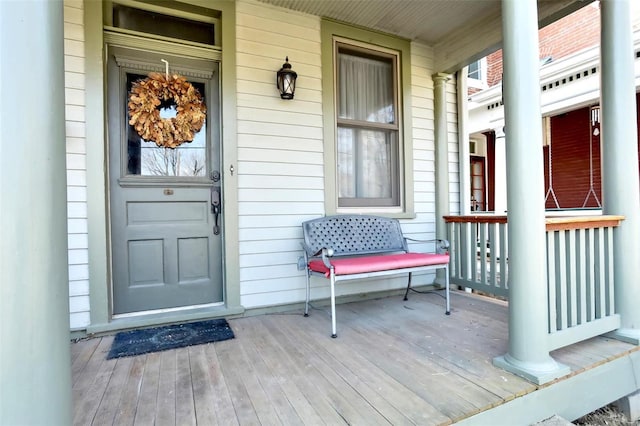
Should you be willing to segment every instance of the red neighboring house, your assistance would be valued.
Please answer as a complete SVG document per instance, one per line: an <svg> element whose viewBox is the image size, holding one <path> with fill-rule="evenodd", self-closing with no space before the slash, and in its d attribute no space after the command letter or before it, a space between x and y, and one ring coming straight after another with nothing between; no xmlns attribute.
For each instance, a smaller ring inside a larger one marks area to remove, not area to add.
<svg viewBox="0 0 640 426"><path fill-rule="evenodd" d="M598 61L600 37L600 13L598 3L585 7L562 19L541 29L539 35L541 70L541 93L545 140L542 147L544 157L546 209L561 210L602 207L600 151L599 88L599 70ZM470 154L471 210L482 211L495 211L496 187L501 185L496 181L495 132L479 111L490 109L501 110L502 51L498 50L482 59L474 69L485 67L486 71L480 74L486 89L482 90L475 80L470 86L470 141L485 140L484 148ZM588 101L579 96L584 88L573 90L572 83L592 77L593 95ZM596 65L571 71L576 62L570 59L591 52ZM564 102L561 108L556 109L550 104L557 103L559 92L565 92L561 97L568 99L576 95L576 103ZM558 76L544 81L546 68L555 66L560 68L552 73ZM496 93L493 101L487 96L484 101L475 102L492 90ZM636 94L636 107L640 102L640 96ZM636 60L640 56L636 42ZM640 113L638 113L638 128L640 133ZM558 62L566 62L566 67L559 66ZM479 121L485 119L484 129ZM479 75L474 71L470 78Z"/></svg>

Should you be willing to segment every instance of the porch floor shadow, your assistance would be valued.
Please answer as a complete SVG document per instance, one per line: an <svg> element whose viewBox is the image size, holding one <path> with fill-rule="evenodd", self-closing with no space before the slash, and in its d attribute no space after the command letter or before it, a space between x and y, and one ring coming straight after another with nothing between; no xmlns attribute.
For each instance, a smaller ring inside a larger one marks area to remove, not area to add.
<svg viewBox="0 0 640 426"><path fill-rule="evenodd" d="M75 425L254 425L258 424L309 425L363 424L422 425L450 424L534 391L540 387L492 365L492 358L507 353L507 303L460 292L452 292L452 315L444 316L444 299L437 294L412 294L407 302L401 296L337 305L338 339L330 338L330 318L326 309L314 309L306 319L299 313L263 315L229 320L236 339L130 357L106 360L114 336L82 340L71 345ZM570 366L574 375L636 350L635 346L604 337L598 337L551 353L557 361Z"/></svg>

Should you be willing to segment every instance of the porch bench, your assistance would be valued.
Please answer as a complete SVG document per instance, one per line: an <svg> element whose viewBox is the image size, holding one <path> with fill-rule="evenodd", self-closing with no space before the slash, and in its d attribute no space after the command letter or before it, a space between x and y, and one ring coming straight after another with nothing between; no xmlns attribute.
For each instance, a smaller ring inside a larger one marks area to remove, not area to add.
<svg viewBox="0 0 640 426"><path fill-rule="evenodd" d="M298 261L298 269L306 271L306 296L304 316L308 316L310 300L310 277L315 276L329 279L332 327L332 337L337 338L335 302L335 282L381 276L408 273L408 283L404 298L406 301L411 285L412 272L445 269L445 281L446 315L450 314L448 241L439 239L423 241L404 237L398 220L384 217L365 215L335 215L302 222L304 240L302 243L304 254ZM433 242L437 245L434 253L423 253L409 252L407 241Z"/></svg>

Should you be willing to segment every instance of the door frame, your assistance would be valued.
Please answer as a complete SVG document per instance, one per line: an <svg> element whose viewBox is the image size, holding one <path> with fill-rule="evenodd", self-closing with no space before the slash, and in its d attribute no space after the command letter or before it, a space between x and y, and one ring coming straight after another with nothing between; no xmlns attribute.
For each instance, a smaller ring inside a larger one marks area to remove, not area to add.
<svg viewBox="0 0 640 426"><path fill-rule="evenodd" d="M470 155L470 171L471 207L471 212L482 211L487 211L487 207L486 202L487 198L486 179L486 161L485 157L474 155ZM482 188L478 188L474 186L474 177L481 176ZM479 164L483 167L480 175L474 175L474 164ZM475 200L473 195L475 190L480 190L482 193L482 201ZM480 205L476 204L474 209L474 202Z"/></svg>
<svg viewBox="0 0 640 426"><path fill-rule="evenodd" d="M89 312L86 329L88 334L133 327L232 315L245 312L240 302L237 177L237 123L236 114L237 96L235 86L236 79L235 42L235 2L213 0L205 6L219 12L222 25L222 39L224 44L219 52L221 79L220 85L222 124L221 144L222 148L221 169L223 176L225 238L223 242L223 261L225 265L223 276L224 306L201 308L127 318L113 319L111 309L110 232L108 220L108 195L106 119L106 75L104 51L105 39L103 28L103 11L101 2L84 2L85 45L86 117L84 134L86 142L87 214L86 226L88 235L89 258L87 274L89 298Z"/></svg>
<svg viewBox="0 0 640 426"><path fill-rule="evenodd" d="M214 215L210 212L211 192L214 187L220 188L223 182L215 181L211 177L214 170L219 172L221 168L219 70L220 60L188 58L159 51L152 41L147 50L133 49L111 44L112 35L107 34L108 43L106 44L109 142L109 184L111 236L111 307L114 318L119 318L224 304L224 266L222 259L224 232L224 221L218 220L222 231L217 235L212 234ZM202 84L201 92L207 104L207 123L203 131L207 142L205 146L206 169L204 174L196 177L176 176L156 176L131 173L128 169L128 142L132 130L126 121L125 114L127 102L125 94L129 74L144 76L149 72L162 72L165 68L160 59L168 60L171 72L180 74L187 78L195 85ZM127 223L128 202L135 204L147 202L165 203L176 202L175 207L197 200L206 210L207 220L189 225L200 227L200 232L184 234L186 224L174 222L173 226L159 225L152 231L140 229ZM133 262L126 248L132 233L140 236L140 231L148 238L161 238L163 242L162 257L163 285L129 287L128 282L132 277L125 271L140 267L145 262ZM177 252L170 258L164 257L173 250L177 250L177 237L168 237L177 230L184 237L207 236L209 285L194 282L190 285L181 285L181 280L170 272L179 273L171 265L178 266ZM162 188L171 188L173 196L169 198L159 195ZM162 293L171 297L162 298ZM209 229L209 234L201 229Z"/></svg>

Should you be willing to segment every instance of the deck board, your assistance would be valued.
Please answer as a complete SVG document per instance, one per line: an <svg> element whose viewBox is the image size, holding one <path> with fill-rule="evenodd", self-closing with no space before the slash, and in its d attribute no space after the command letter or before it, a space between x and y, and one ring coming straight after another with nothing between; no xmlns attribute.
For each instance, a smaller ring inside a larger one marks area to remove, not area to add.
<svg viewBox="0 0 640 426"><path fill-rule="evenodd" d="M216 352L220 363L221 371L230 394L234 410L240 424L259 424L260 422L257 413L256 413L248 391L241 376L242 372L237 370L237 366L234 360L237 350L234 345L228 342L221 342L216 348Z"/></svg>
<svg viewBox="0 0 640 426"><path fill-rule="evenodd" d="M330 338L331 320L326 308L313 309L306 319L301 312L255 316L228 320L236 337L230 340L131 357L105 360L113 337L107 336L84 340L71 344L73 380L74 425L154 424L159 425L271 425L290 424L443 425L452 423L535 391L538 386L493 366L491 359L508 351L506 303L454 291L452 297L453 315L444 316L444 300L437 294L411 294L407 302L401 296L337 305L338 339ZM556 361L569 365L574 376L639 348L607 337L599 337L551 352Z"/></svg>
<svg viewBox="0 0 640 426"><path fill-rule="evenodd" d="M73 350L71 351L72 363L71 367L73 383L74 386L76 381L85 379L85 376L81 374L81 373L91 359L96 349L101 342L101 339L84 339L72 345Z"/></svg>
<svg viewBox="0 0 640 426"><path fill-rule="evenodd" d="M350 333L345 329L340 336L346 339L353 340L352 344L360 351L367 354L377 367L403 383L408 388L435 407L444 415L451 420L457 419L466 413L477 412L479 408L491 403L494 398L485 392L480 392L474 384L432 360L432 354L423 348L410 345L400 336L380 328L372 321L360 316L361 321L343 325L343 329L353 328L356 333ZM386 342L383 346L370 345L371 336L375 336L378 341ZM453 396L452 400L440 398L442 393ZM484 399L479 405L473 397ZM433 388L437 388L439 392L433 392Z"/></svg>
<svg viewBox="0 0 640 426"><path fill-rule="evenodd" d="M117 412L115 413L114 424L119 425L134 424L136 412L138 405L143 375L147 359L147 355L141 355L143 356L133 357L126 381L124 385L120 390L122 395L119 402Z"/></svg>
<svg viewBox="0 0 640 426"><path fill-rule="evenodd" d="M155 422L156 426L174 425L176 421L176 351L170 350L160 352L160 373L158 384L158 390L156 402L156 415Z"/></svg>
<svg viewBox="0 0 640 426"><path fill-rule="evenodd" d="M282 335L281 327L270 322L271 317L259 318L246 318L253 326L247 328L247 338L256 344L260 351L263 358L273 374L281 380L284 391L294 406L299 417L307 424L338 424L343 421L334 409L329 400L318 392L306 373L306 366L300 365L294 361L289 350L290 340L278 337Z"/></svg>
<svg viewBox="0 0 640 426"><path fill-rule="evenodd" d="M431 361L471 381L504 400L510 399L513 395L533 390L534 385L524 384L519 380L511 380L514 376L490 366L493 358L503 354L508 350L507 342L494 336L494 331L487 328L500 328L498 324L494 325L472 311L457 311L451 315L464 315L464 327L460 327L458 321L441 313L440 317L426 318L419 312L427 301L421 299L424 295L417 295L402 305L412 311L402 323L396 325L404 330L403 339L427 351ZM374 323L373 327L387 330L391 335L394 331L390 325L395 318L394 309L385 309L379 305L378 314L370 308L387 302L377 301L362 312L369 316L368 322Z"/></svg>
<svg viewBox="0 0 640 426"><path fill-rule="evenodd" d="M92 424L97 425L112 425L118 409L123 389L127 381L134 357L109 360L115 364L111 377L102 397ZM84 398L89 397L88 395L83 395Z"/></svg>
<svg viewBox="0 0 640 426"><path fill-rule="evenodd" d="M72 390L73 399L75 404L74 421L75 424L89 424L92 420L101 402L112 376L116 364L116 360L106 360L106 356L102 357L97 355L91 358L101 363L96 370L96 374L88 374L78 375L78 379L75 383ZM100 340L99 346L106 347L107 351L111 344L112 338L108 337Z"/></svg>
<svg viewBox="0 0 640 426"><path fill-rule="evenodd" d="M367 381L363 380L346 366L344 365L343 358L336 354L334 348L340 348L339 342L331 342L332 349L327 351L327 346L321 341L327 339L326 335L318 339L310 339L301 333L294 327L288 326L292 321L287 321L284 328L291 337L296 340L303 353L312 354L317 358L319 367L326 379L335 385L340 384L342 395L346 398L352 398L353 393L361 396L363 403L360 407L355 407L364 417L372 419L372 424L407 424L408 419L382 396L380 390L373 387ZM344 354L346 358L354 354Z"/></svg>
<svg viewBox="0 0 640 426"><path fill-rule="evenodd" d="M302 422L292 402L289 398L292 394L285 392L284 388L287 384L281 379L279 374L275 374L260 354L260 348L256 347L250 339L241 339L240 344L244 357L251 369L251 373L257 378L262 388L269 399L269 403L273 408L282 424L299 424ZM242 323L239 333L246 333L248 329L252 327L252 321Z"/></svg>
<svg viewBox="0 0 640 426"><path fill-rule="evenodd" d="M155 415L159 384L161 355L160 351L155 353L151 353L146 356L146 361L143 372L139 399L135 413L135 424L144 425L153 424L155 419Z"/></svg>
<svg viewBox="0 0 640 426"><path fill-rule="evenodd" d="M191 370L188 347L176 349L176 419L180 419L180 423L186 426L196 424L195 410L193 388L191 378Z"/></svg>
<svg viewBox="0 0 640 426"><path fill-rule="evenodd" d="M310 331L306 336L314 337L310 340L303 335L296 333L302 344L308 346L310 350L321 355L328 368L333 368L343 379L349 383L374 406L383 413L384 417L394 424L422 424L429 419L440 417L443 422L449 420L440 414L437 409L416 395L400 382L380 369L361 351L353 349L352 342L348 342L341 338L328 341L328 336L316 329ZM290 327L285 323L286 330L291 331L295 327ZM327 343L331 344L331 350L327 352Z"/></svg>
<svg viewBox="0 0 640 426"><path fill-rule="evenodd" d="M208 369L208 365L209 361L205 350L208 345L198 345L189 348L191 371L196 419L196 424L201 424L214 425L218 424L216 416L214 402L216 397L214 393Z"/></svg>
<svg viewBox="0 0 640 426"><path fill-rule="evenodd" d="M299 321L303 318L295 319L289 315L278 320L278 328L272 327L271 332L278 336L278 339L287 345L287 350L293 362L304 367L305 377L313 384L313 392L307 397L313 402L313 394L325 395L331 408L343 419L347 418L356 423L383 424L389 423L369 405L367 401L359 397L356 391L336 374L331 365L326 365L318 355L305 344L306 336L294 335L284 326L292 321ZM267 321L274 321L274 317L270 316Z"/></svg>
<svg viewBox="0 0 640 426"><path fill-rule="evenodd" d="M213 401L212 401L215 414L219 425L232 426L239 423L228 388L222 373L218 357L214 344L207 344L204 349L207 359L207 372L209 379Z"/></svg>

